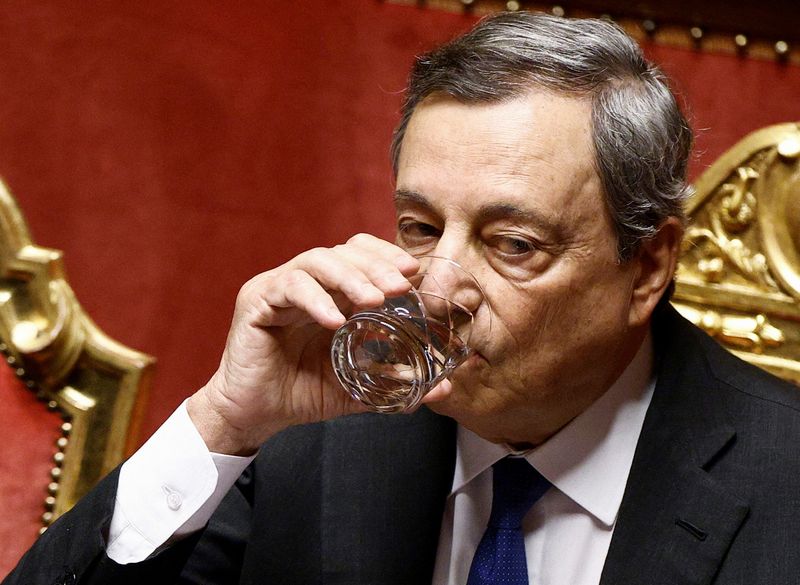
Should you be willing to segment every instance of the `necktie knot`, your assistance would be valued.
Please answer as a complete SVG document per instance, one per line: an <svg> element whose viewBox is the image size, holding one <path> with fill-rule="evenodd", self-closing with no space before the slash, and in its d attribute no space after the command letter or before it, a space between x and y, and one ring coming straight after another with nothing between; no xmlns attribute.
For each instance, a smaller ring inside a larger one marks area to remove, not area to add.
<svg viewBox="0 0 800 585"><path fill-rule="evenodd" d="M488 526L507 529L520 529L524 517L533 505L550 487L550 483L534 468L523 457L506 457L493 465L493 497L491 514Z"/></svg>
<svg viewBox="0 0 800 585"><path fill-rule="evenodd" d="M521 525L524 517L532 506L550 488L550 483L523 458L506 457L493 465L493 494L492 507L489 523L473 559L467 585L528 585L527 568L524 545L524 537Z"/></svg>

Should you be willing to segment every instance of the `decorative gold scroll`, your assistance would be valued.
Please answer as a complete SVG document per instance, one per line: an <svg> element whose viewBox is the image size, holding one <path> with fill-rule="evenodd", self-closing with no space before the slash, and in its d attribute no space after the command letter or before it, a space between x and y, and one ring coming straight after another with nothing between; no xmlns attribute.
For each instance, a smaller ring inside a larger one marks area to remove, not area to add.
<svg viewBox="0 0 800 585"><path fill-rule="evenodd" d="M688 205L690 220L679 265L674 303L681 312L743 358L800 384L800 125L792 123L773 126L754 132L727 152L697 180L695 193Z"/></svg>
<svg viewBox="0 0 800 585"><path fill-rule="evenodd" d="M61 251L34 246L20 210L4 184L0 180L0 349L16 372L49 408L60 411L64 420L61 437L56 446L51 478L42 478L41 488L45 499L45 488L49 491L42 520L45 526L68 509L104 475L114 468L134 446L136 428L155 359L125 347L104 335L83 311L66 280Z"/></svg>

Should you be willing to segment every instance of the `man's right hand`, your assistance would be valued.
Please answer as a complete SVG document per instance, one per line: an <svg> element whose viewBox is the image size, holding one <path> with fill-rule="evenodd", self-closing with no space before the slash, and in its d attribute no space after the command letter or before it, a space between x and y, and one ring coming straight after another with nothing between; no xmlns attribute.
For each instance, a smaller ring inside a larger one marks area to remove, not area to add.
<svg viewBox="0 0 800 585"><path fill-rule="evenodd" d="M366 234L358 234L339 247L313 249L303 253L281 266L258 275L245 284L240 291L225 349L218 369L207 384L191 397L187 405L190 416L211 451L239 455L252 453L270 436L291 425L317 421L366 410L363 406L349 397L339 384L330 364L330 344L332 333L352 310L380 305L385 297L402 294L411 287L406 277L416 274L419 264L415 258L395 245Z"/></svg>

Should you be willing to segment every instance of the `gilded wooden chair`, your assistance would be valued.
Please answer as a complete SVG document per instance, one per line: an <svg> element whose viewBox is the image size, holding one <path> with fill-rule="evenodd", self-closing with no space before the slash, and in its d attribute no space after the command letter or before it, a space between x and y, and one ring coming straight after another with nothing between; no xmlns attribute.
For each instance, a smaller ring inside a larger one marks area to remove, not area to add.
<svg viewBox="0 0 800 585"><path fill-rule="evenodd" d="M103 334L81 308L66 280L60 251L34 246L19 208L5 186L0 181L0 349L4 358L0 363L0 396L3 415L0 424L0 490L3 512L0 516L0 577L5 575L42 530L70 507L104 475L116 466L134 445L136 425L154 362L153 358L120 345Z"/></svg>
<svg viewBox="0 0 800 585"><path fill-rule="evenodd" d="M676 281L676 289L673 302L680 312L701 327L740 357L795 383L800 385L800 124L788 123L769 127L752 133L718 159L696 182L696 190L688 208L690 219Z"/></svg>

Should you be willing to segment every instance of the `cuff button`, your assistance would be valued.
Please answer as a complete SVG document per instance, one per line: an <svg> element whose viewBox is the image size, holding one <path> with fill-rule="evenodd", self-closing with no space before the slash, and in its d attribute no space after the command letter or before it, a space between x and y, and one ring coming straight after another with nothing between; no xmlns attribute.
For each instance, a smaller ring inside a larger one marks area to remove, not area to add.
<svg viewBox="0 0 800 585"><path fill-rule="evenodd" d="M168 507L172 510L177 510L181 507L182 503L182 499L180 495L174 492L167 496L167 503Z"/></svg>
<svg viewBox="0 0 800 585"><path fill-rule="evenodd" d="M181 508L182 502L182 497L180 493L164 485L162 488L166 496L166 502L169 509L176 511Z"/></svg>

